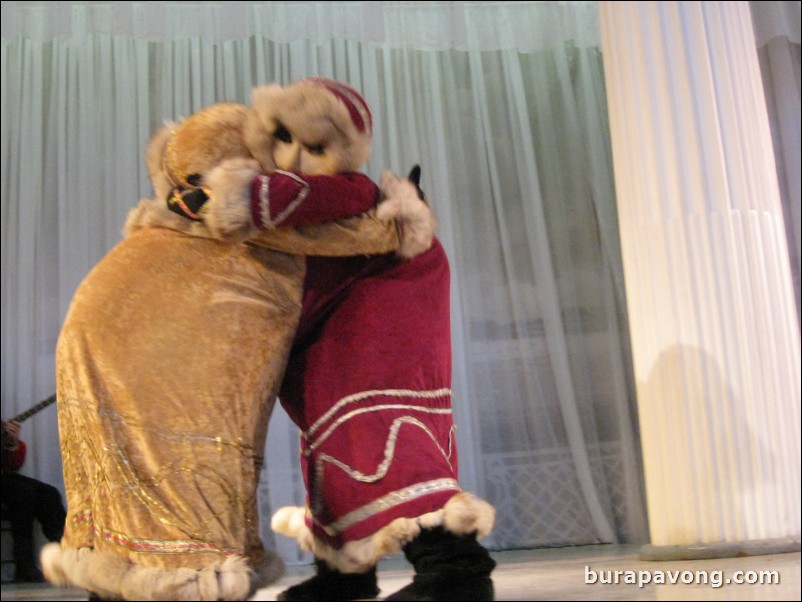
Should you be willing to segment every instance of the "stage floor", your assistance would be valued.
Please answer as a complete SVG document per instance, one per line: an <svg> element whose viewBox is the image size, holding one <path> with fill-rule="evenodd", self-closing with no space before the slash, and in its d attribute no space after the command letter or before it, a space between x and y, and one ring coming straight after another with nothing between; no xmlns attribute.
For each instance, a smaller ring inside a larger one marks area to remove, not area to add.
<svg viewBox="0 0 802 602"><path fill-rule="evenodd" d="M567 600L785 600L799 601L801 597L800 580L800 553L689 561L640 561L637 546L603 545L553 549L495 552L491 553L498 563L493 576L496 590L496 599L502 601ZM2 584L2 601L43 600L54 601L87 600L87 593L80 589L62 589L40 584L9 584ZM408 583L412 575L411 568L403 558L395 557L383 561L379 568L380 598L396 591ZM288 567L287 574L276 584L258 591L251 600L274 600L280 591L312 575L314 568L310 565ZM736 583L736 581L751 581L756 583Z"/></svg>

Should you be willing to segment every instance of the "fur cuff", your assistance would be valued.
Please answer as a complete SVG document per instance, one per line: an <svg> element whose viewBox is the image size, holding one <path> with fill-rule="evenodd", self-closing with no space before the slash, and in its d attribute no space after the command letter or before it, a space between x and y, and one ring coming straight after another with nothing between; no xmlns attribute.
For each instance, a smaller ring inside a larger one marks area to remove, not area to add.
<svg viewBox="0 0 802 602"><path fill-rule="evenodd" d="M443 526L446 530L458 535L467 535L475 532L479 540L491 532L495 518L495 508L487 502L469 493L463 492L455 495L439 510L414 518L398 518L374 534L361 540L348 542L340 549L336 549L315 538L305 521L305 509L301 507L285 507L278 510L271 519L271 526L275 532L297 539L300 549L311 553L318 559L324 560L329 566L345 573L362 573L377 565L383 557L399 553L405 545L416 538L422 529Z"/></svg>
<svg viewBox="0 0 802 602"><path fill-rule="evenodd" d="M250 197L251 182L260 172L260 166L256 160L237 158L225 161L210 171L204 179L204 185L211 191L211 197L203 209L203 220L211 232L220 239L235 243L248 240L259 231L252 220Z"/></svg>
<svg viewBox="0 0 802 602"><path fill-rule="evenodd" d="M58 586L76 586L86 589L104 599L153 600L246 600L258 589L276 581L283 573L283 562L274 553L258 572L249 568L247 560L240 556L233 556L199 570L184 568L169 569L144 567L129 562L121 557L100 552L87 548L62 548L59 543L48 543L43 548L40 556L44 575L51 584Z"/></svg>
<svg viewBox="0 0 802 602"><path fill-rule="evenodd" d="M417 187L409 180L399 178L390 172L384 172L381 177L380 186L384 200L378 205L376 214L378 218L384 221L395 219L401 223L401 244L398 252L399 256L410 259L428 250L432 244L437 223L434 214L426 202L418 197Z"/></svg>

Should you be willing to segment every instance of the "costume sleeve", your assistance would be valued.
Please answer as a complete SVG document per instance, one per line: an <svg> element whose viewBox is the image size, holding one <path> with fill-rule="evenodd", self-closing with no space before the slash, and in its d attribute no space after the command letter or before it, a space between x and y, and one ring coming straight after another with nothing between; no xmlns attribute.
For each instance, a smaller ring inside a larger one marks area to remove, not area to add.
<svg viewBox="0 0 802 602"><path fill-rule="evenodd" d="M400 245L399 230L394 222L380 221L372 212L358 216L319 224L303 225L292 227L280 227L268 230L261 230L250 242L276 250L298 255L339 257L346 256L383 254L397 251Z"/></svg>
<svg viewBox="0 0 802 602"><path fill-rule="evenodd" d="M269 229L278 226L290 226L307 225L350 217L366 212L377 204L380 190L367 176L357 173L350 173L326 176L313 176L280 170L270 174L258 175L251 183L251 212L254 224L261 229Z"/></svg>
<svg viewBox="0 0 802 602"><path fill-rule="evenodd" d="M2 468L2 473L7 474L16 472L21 468L24 463L26 455L26 446L24 441L18 440L17 448L10 450L3 449Z"/></svg>

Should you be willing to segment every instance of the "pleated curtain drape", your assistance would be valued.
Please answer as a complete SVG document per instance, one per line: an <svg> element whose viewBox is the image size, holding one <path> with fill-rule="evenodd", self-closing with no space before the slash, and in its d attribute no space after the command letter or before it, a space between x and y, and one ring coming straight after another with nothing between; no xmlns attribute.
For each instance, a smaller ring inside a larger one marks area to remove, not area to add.
<svg viewBox="0 0 802 602"><path fill-rule="evenodd" d="M2 2L2 156L2 413L5 420L55 391L54 346L74 290L86 273L119 239L127 211L151 192L144 161L146 139L161 124L218 101L249 102L251 87L270 82L286 83L313 74L339 79L363 91L375 118L374 150L365 171L375 179L384 168L403 174L415 163L422 164L424 188L439 219L439 233L452 263L453 394L463 486L495 504L499 515L488 547L502 549L648 540L642 469L596 2ZM303 503L297 431L278 406L271 421L260 497L264 539L291 563L306 560L293 543L270 534L269 515L281 505ZM62 486L56 411L51 408L24 423L22 435L33 449L23 472Z"/></svg>

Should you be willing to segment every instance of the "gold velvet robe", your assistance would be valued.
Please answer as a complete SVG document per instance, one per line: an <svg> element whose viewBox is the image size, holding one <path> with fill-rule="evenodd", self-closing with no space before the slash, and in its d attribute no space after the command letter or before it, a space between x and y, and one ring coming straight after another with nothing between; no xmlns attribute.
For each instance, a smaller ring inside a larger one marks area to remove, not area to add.
<svg viewBox="0 0 802 602"><path fill-rule="evenodd" d="M235 245L212 239L202 224L186 220L167 211L162 202L148 199L130 213L123 240L95 266L77 289L57 344L57 396L68 514L62 545L50 544L42 553L43 568L50 582L81 586L105 598L143 599L243 599L281 575L281 559L265 552L258 534L257 489L268 423L299 317L305 270L304 254L349 255L390 252L399 246L395 226L367 217L314 226L277 229L260 233L258 240Z"/></svg>

